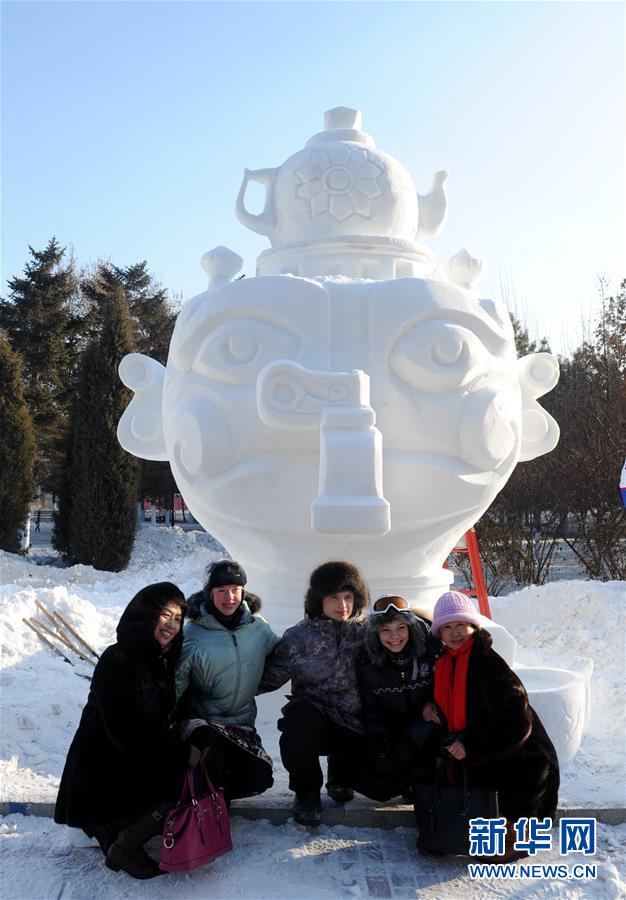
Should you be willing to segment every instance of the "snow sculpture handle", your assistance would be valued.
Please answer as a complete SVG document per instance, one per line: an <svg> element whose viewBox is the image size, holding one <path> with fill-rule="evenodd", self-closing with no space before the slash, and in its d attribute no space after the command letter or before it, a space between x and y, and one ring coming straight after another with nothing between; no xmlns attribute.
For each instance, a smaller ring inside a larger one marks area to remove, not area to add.
<svg viewBox="0 0 626 900"><path fill-rule="evenodd" d="M240 222L251 230L266 236L273 242L277 226L274 201L274 184L278 170L274 168L254 170L245 169L243 179L237 197L235 211ZM245 194L249 181L254 181L264 186L265 190L265 202L263 212L257 215L250 213L245 206Z"/></svg>

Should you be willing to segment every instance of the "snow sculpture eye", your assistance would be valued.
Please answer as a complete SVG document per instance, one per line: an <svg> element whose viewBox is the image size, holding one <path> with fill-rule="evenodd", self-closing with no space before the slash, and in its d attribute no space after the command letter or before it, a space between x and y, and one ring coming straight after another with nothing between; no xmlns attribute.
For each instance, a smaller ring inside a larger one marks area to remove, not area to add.
<svg viewBox="0 0 626 900"><path fill-rule="evenodd" d="M280 326L248 318L225 321L213 330L203 341L193 363L193 370L207 378L238 385L248 385L254 383L259 372L268 362L277 359L294 359L300 350L301 343L298 337Z"/></svg>
<svg viewBox="0 0 626 900"><path fill-rule="evenodd" d="M417 324L397 341L390 354L390 366L397 376L413 387L429 393L441 393L457 389L471 381L476 375L478 369L486 364L487 352L483 344L473 331L457 323L437 319Z"/></svg>

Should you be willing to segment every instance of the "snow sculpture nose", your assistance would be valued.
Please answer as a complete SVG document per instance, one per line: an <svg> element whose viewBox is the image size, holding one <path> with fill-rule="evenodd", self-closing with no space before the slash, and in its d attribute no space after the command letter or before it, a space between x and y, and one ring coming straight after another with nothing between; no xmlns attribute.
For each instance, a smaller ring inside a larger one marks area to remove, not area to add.
<svg viewBox="0 0 626 900"><path fill-rule="evenodd" d="M519 430L516 424L516 417L514 405L509 394L494 387L479 389L469 397L459 421L460 454L463 461L480 470L489 470L502 464L510 455L516 446L519 439Z"/></svg>
<svg viewBox="0 0 626 900"><path fill-rule="evenodd" d="M278 361L268 365L259 374L257 382L257 405L260 418L268 426L281 429L320 430L319 494L311 507L311 528L323 534L364 535L382 535L390 531L390 508L382 493L382 436L375 426L375 414L369 404L369 376L357 370L342 372L310 370L290 361Z"/></svg>

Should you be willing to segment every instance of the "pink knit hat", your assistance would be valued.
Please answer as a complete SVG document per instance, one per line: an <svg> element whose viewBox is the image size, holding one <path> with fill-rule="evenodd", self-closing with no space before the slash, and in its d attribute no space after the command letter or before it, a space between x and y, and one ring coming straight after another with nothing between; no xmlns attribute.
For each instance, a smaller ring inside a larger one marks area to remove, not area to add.
<svg viewBox="0 0 626 900"><path fill-rule="evenodd" d="M438 600L434 608L433 619L431 627L431 632L435 637L439 637L439 630L441 626L451 622L465 622L481 628L480 616L469 597L457 591L450 591L443 594Z"/></svg>

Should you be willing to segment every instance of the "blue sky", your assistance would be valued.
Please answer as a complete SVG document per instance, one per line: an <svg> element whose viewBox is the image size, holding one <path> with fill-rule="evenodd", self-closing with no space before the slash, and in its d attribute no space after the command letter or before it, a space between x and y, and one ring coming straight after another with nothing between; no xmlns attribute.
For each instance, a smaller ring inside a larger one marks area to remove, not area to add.
<svg viewBox="0 0 626 900"><path fill-rule="evenodd" d="M442 2L79 2L2 2L2 294L6 296L6 280L24 269L29 244L41 248L53 234L73 250L80 266L104 257L121 266L145 259L163 285L188 297L203 290L207 281L198 261L206 250L223 243L243 256L248 275L267 240L246 230L234 217L234 204L244 168L277 166L323 126L323 111L339 104L362 109L364 130L409 169L420 192L426 193L433 171L448 169L449 214L446 228L429 244L440 262L463 246L485 261L487 276L479 287L488 296L510 295L535 334L548 334L556 350L572 348L595 301L595 275L605 273L614 285L624 276L624 5L618 2Z"/></svg>

